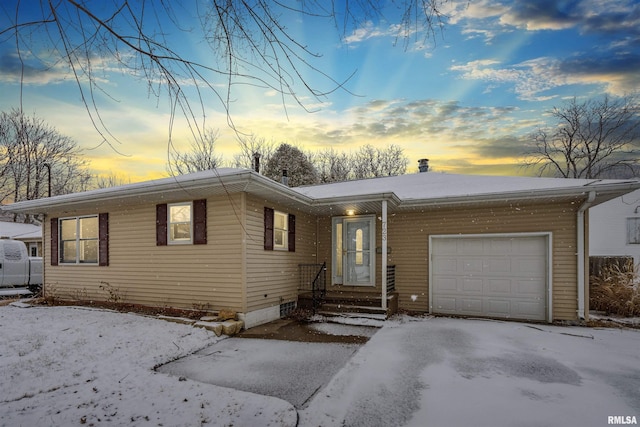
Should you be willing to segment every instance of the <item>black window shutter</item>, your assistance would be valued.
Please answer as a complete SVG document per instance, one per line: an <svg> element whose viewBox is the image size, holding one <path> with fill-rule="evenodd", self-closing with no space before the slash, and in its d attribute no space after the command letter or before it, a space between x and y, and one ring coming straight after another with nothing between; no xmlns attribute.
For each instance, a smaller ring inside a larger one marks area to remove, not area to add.
<svg viewBox="0 0 640 427"><path fill-rule="evenodd" d="M194 232L194 244L207 244L207 225L206 218L207 216L206 199L193 201L193 210Z"/></svg>
<svg viewBox="0 0 640 427"><path fill-rule="evenodd" d="M167 245L167 204L160 204L156 206L156 246L163 246Z"/></svg>
<svg viewBox="0 0 640 427"><path fill-rule="evenodd" d="M274 250L274 210L265 206L264 211L264 250Z"/></svg>
<svg viewBox="0 0 640 427"><path fill-rule="evenodd" d="M295 244L296 240L295 235L295 215L289 213L288 218L288 251L291 252L295 252Z"/></svg>
<svg viewBox="0 0 640 427"><path fill-rule="evenodd" d="M51 218L50 223L50 230L51 234L50 245L50 264L53 266L57 266L59 262L58 252L59 250L59 233L58 218Z"/></svg>
<svg viewBox="0 0 640 427"><path fill-rule="evenodd" d="M109 266L109 230L108 213L100 213L99 216L99 266Z"/></svg>

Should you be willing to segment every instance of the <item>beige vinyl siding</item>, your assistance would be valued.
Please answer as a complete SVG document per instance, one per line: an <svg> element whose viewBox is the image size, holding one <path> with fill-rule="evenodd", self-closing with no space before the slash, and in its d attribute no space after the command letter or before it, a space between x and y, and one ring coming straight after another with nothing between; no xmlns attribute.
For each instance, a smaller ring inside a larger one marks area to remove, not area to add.
<svg viewBox="0 0 640 427"><path fill-rule="evenodd" d="M507 206L464 208L434 208L417 213L397 213L388 216L388 246L391 251L388 258L388 265L396 264L396 289L399 294L399 307L410 311L425 312L429 311L428 272L429 235L450 234L519 233L528 232L552 232L553 312L554 319L575 319L577 307L576 213L579 203L568 203L543 204L514 204ZM319 260L331 262L331 218L321 218L320 223ZM381 260L379 254L376 259L377 292L380 288L380 272ZM380 247L380 220L376 224L376 246ZM374 288L357 289L347 288L354 291L370 290ZM328 273L331 278L331 268Z"/></svg>
<svg viewBox="0 0 640 427"><path fill-rule="evenodd" d="M239 219L231 204L232 200L238 210L240 195L227 196L207 200L207 227L208 243L204 245L178 245L156 246L155 205L132 207L125 210L100 210L109 213L109 266L68 265L50 266L50 259L46 258L46 292L62 298L73 298L109 300L109 293L106 289L110 287L121 297L123 302L157 306L168 306L182 308L209 308L215 310L226 308L240 311L242 307L241 228ZM47 247L47 258L50 252L50 229L47 221L45 241ZM74 214L92 214L98 212L79 212Z"/></svg>
<svg viewBox="0 0 640 427"><path fill-rule="evenodd" d="M299 277L298 264L317 263L316 250L316 231L317 223L315 217L296 210L292 210L251 196L246 196L246 230L247 234L246 243L246 281L247 303L246 312L271 307L296 300ZM296 244L295 253L281 250L264 250L264 206L289 214L294 214L296 218Z"/></svg>
<svg viewBox="0 0 640 427"><path fill-rule="evenodd" d="M399 305L409 310L428 311L428 236L432 234L472 234L497 233L552 232L553 319L575 319L577 306L576 213L577 205L565 203L542 205L516 205L488 208L437 210L426 212L422 214L400 214L392 217L389 223L389 244L393 249L389 262L397 264L396 277L396 287L400 293ZM411 298L415 294L415 301Z"/></svg>

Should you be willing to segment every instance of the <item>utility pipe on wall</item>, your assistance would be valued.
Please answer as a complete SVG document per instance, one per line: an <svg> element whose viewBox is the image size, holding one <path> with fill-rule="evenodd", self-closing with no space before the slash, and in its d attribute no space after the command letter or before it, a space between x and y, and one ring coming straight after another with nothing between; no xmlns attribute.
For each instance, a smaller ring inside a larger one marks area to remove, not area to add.
<svg viewBox="0 0 640 427"><path fill-rule="evenodd" d="M381 259L381 283L382 293L381 297L382 303L382 307L385 311L387 308L387 201L382 199L382 216L381 220L382 224L382 237L381 250L382 254Z"/></svg>
<svg viewBox="0 0 640 427"><path fill-rule="evenodd" d="M585 271L586 267L585 260L586 255L585 240L585 222L584 217L586 212L592 204L596 196L596 191L590 191L587 198L577 211L577 277L578 281L577 285L578 303L577 315L580 320L585 319Z"/></svg>

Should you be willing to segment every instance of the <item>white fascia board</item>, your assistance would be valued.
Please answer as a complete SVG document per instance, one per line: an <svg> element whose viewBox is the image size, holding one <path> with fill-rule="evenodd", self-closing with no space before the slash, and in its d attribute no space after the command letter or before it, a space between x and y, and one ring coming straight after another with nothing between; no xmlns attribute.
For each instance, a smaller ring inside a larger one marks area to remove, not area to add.
<svg viewBox="0 0 640 427"><path fill-rule="evenodd" d="M72 208L77 205L89 202L97 203L101 202L122 200L157 195L167 192L186 190L192 190L210 187L217 182L220 185L231 185L249 179L252 171L246 170L240 170L236 173L226 174L194 174L171 177L120 186L55 196L51 197L18 202L4 207L5 211L28 213L42 213L46 211L62 208Z"/></svg>
<svg viewBox="0 0 640 427"><path fill-rule="evenodd" d="M395 205L399 205L403 202L394 192L387 192L385 193L380 193L357 195L341 196L316 199L312 199L310 206L317 207L331 206L335 204L350 203L362 203L378 201L386 201Z"/></svg>
<svg viewBox="0 0 640 427"><path fill-rule="evenodd" d="M532 200L545 198L562 197L577 197L582 196L587 197L590 192L595 191L597 195L610 195L614 197L622 195L640 188L640 181L628 181L617 183L613 183L597 184L597 180L595 183L579 187L570 187L554 189L541 189L496 193L459 196L455 197L428 198L418 199L406 199L401 202L399 207L408 207L458 205L471 203L525 200Z"/></svg>

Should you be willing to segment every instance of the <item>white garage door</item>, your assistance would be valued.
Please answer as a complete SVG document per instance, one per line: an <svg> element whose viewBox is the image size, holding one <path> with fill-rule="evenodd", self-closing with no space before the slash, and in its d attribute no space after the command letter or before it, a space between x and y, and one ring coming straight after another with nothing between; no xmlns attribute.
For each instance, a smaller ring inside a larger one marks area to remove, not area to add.
<svg viewBox="0 0 640 427"><path fill-rule="evenodd" d="M430 296L432 313L535 320L545 320L547 311L548 251L548 237L544 235L526 236L494 236L488 237L473 237L435 236L431 237Z"/></svg>

